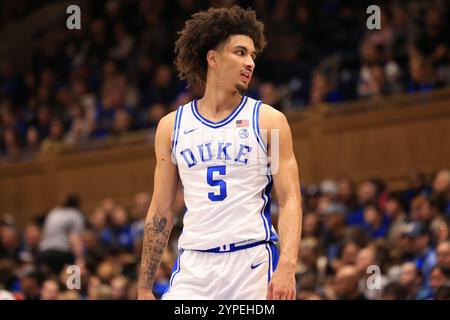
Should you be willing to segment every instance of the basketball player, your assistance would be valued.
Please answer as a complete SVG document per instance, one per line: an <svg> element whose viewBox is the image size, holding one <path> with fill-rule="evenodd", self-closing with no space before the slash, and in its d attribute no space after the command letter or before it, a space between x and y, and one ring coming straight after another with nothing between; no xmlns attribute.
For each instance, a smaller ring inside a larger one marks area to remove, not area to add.
<svg viewBox="0 0 450 320"><path fill-rule="evenodd" d="M263 33L263 24L256 19L254 11L235 6L230 8L211 9L194 14L186 23L175 45L176 63L181 78L187 80L190 85L201 85L204 89L203 97L178 107L177 111L165 116L158 125L155 140L156 164L153 195L146 221L138 289L138 299L154 299L152 288L156 272L171 231L173 218L171 208L180 180L187 210L183 219L183 231L178 241L179 255L174 266L169 288L162 299L295 299L295 271L301 231L301 198L297 164L293 151L291 132L285 116L274 108L244 95L249 85L255 66L255 57L266 45ZM272 184L277 194L279 209L278 236L270 221L270 205ZM274 243L280 240L279 255ZM279 138L272 138L271 132L278 132ZM276 167L270 159L278 158Z"/></svg>

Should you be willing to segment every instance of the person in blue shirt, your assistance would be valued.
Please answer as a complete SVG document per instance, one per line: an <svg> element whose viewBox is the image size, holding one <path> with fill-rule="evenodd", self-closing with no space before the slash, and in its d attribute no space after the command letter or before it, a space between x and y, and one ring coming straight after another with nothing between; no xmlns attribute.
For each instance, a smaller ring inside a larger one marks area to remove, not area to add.
<svg viewBox="0 0 450 320"><path fill-rule="evenodd" d="M113 210L111 218L112 222L111 226L103 231L100 236L102 244L112 250L119 250L129 252L133 252L134 245L133 240L133 235L127 212L124 207L119 206Z"/></svg>
<svg viewBox="0 0 450 320"><path fill-rule="evenodd" d="M357 192L358 206L353 210L347 214L347 220L346 218L347 225L352 226L354 225L364 227L365 222L364 221L364 207L367 205L372 205L376 204L377 200L377 186L372 180L368 180L361 183L358 187Z"/></svg>
<svg viewBox="0 0 450 320"><path fill-rule="evenodd" d="M338 257L342 249L344 243L344 239L346 230L345 219L346 208L343 204L336 202L331 202L328 206L324 208L321 214L324 224L323 234L321 238L322 240L322 245L325 250L325 254L330 264Z"/></svg>
<svg viewBox="0 0 450 320"><path fill-rule="evenodd" d="M390 220L377 206L373 205L369 205L364 208L364 228L373 240L378 238L387 236L389 230Z"/></svg>
<svg viewBox="0 0 450 320"><path fill-rule="evenodd" d="M424 300L429 299L432 295L431 290L426 284L423 277L422 273L419 269L414 262L406 262L401 266L400 283L407 291L407 300Z"/></svg>
<svg viewBox="0 0 450 320"><path fill-rule="evenodd" d="M436 257L436 253L434 249L430 246L430 234L428 229L425 225L415 222L410 224L411 228L407 235L413 239L412 249L414 254L413 261L423 274L424 279L428 284L430 277L432 268L433 268L437 261Z"/></svg>

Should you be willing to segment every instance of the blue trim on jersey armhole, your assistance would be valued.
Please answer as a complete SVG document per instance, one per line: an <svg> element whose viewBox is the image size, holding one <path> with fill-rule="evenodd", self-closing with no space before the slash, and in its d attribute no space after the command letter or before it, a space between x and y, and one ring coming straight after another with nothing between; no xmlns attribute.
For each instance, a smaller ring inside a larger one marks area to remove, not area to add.
<svg viewBox="0 0 450 320"><path fill-rule="evenodd" d="M172 284L176 275L181 271L181 266L180 261L182 253L183 255L184 250L182 249L179 254L174 264L171 277L169 281L169 286L162 296L161 295L161 299L164 299L165 295L169 292L172 286Z"/></svg>
<svg viewBox="0 0 450 320"><path fill-rule="evenodd" d="M171 145L173 151L174 145L176 140L177 126L179 115L180 107L182 106L179 106L176 111L175 119L173 129L172 143Z"/></svg>
<svg viewBox="0 0 450 320"><path fill-rule="evenodd" d="M265 190L268 201L267 205L264 211L264 215L266 220L268 221L267 223L270 233L270 235L267 240L270 241L277 242L279 239L275 232L273 232L273 228L271 218L271 192L273 185L273 180L271 175L268 175L269 183Z"/></svg>
<svg viewBox="0 0 450 320"><path fill-rule="evenodd" d="M177 143L178 145L178 140L180 132L180 128L181 122L184 106L183 104L180 108L180 112L178 121L177 126L177 133L174 147L176 152Z"/></svg>
<svg viewBox="0 0 450 320"><path fill-rule="evenodd" d="M256 139L258 143L261 147L263 151L267 154L267 148L265 143L261 136L260 132L259 121L259 112L262 101L258 99L255 103L253 111L253 129Z"/></svg>
<svg viewBox="0 0 450 320"><path fill-rule="evenodd" d="M273 186L273 182L272 177L268 174L269 183L265 190L266 197L268 198L267 204L264 211L264 216L267 222L268 229L270 234L267 239L269 241L278 241L278 238L274 232L272 232L271 210L271 191Z"/></svg>
<svg viewBox="0 0 450 320"><path fill-rule="evenodd" d="M268 174L267 177L269 181L265 188L263 189L262 193L263 205L260 212L261 218L262 218L265 231L265 239L267 242L270 238L269 232L270 230L270 226L266 216L267 208L268 203L270 205L270 194L272 186L272 183L271 178ZM270 213L270 207L269 205L268 211L269 209L269 215Z"/></svg>
<svg viewBox="0 0 450 320"><path fill-rule="evenodd" d="M214 122L207 119L202 116L201 115L198 111L197 106L197 99L194 100L192 105L191 106L192 112L195 117L198 120L203 124L209 127L214 128L218 128L223 126L231 122L240 112L244 107L248 98L247 97L243 95L243 96L238 106L233 111L233 112L224 119L218 122Z"/></svg>
<svg viewBox="0 0 450 320"><path fill-rule="evenodd" d="M176 148L178 141L180 124L183 110L183 105L182 105L178 107L176 114L174 125L173 133L172 150L174 156L176 157Z"/></svg>

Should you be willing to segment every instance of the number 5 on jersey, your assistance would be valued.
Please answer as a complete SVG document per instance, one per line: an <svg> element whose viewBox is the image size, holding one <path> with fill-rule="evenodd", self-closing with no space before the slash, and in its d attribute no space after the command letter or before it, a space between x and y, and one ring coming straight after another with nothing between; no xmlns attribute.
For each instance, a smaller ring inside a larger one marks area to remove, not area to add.
<svg viewBox="0 0 450 320"><path fill-rule="evenodd" d="M219 166L213 166L207 167L207 181L209 185L214 187L218 186L220 187L219 192L219 194L215 194L214 192L209 192L208 194L208 198L212 201L223 201L227 196L227 189L226 182L222 179L214 179L214 172L217 172L217 174L222 176L226 174L226 167L225 165L221 165Z"/></svg>

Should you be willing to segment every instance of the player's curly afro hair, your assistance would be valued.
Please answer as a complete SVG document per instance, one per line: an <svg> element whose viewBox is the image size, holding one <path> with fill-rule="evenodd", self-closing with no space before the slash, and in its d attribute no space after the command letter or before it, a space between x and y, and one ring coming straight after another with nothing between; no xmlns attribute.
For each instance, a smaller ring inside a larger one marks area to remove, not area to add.
<svg viewBox="0 0 450 320"><path fill-rule="evenodd" d="M235 5L230 8L213 8L193 14L191 18L186 22L183 30L177 33L179 36L175 44L175 64L178 70L180 79L187 80L189 86L196 84L203 87L206 81L207 63L206 56L208 51L216 48L231 35L246 35L252 38L257 53L261 52L266 46L263 23L257 20L255 11L250 9L245 10L237 5Z"/></svg>

